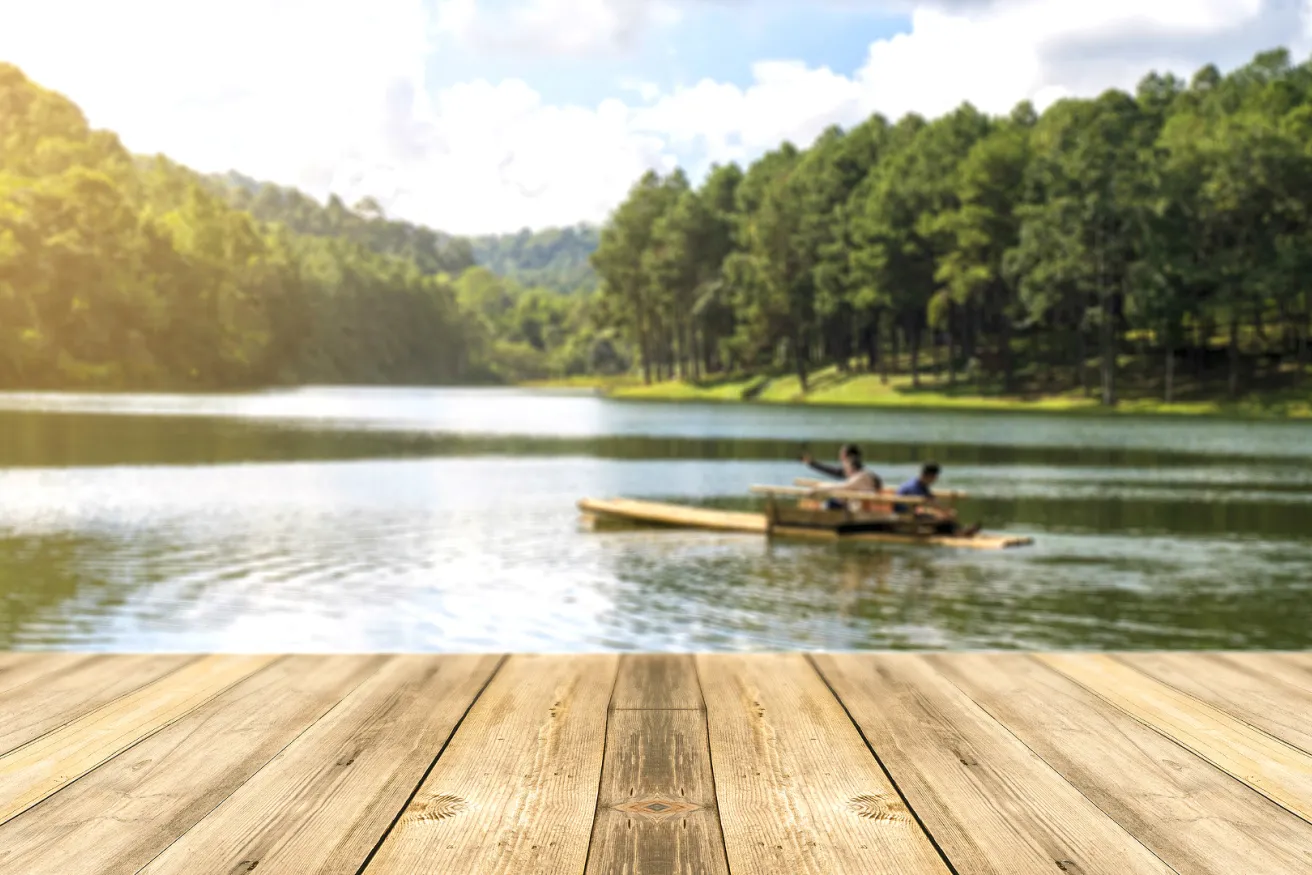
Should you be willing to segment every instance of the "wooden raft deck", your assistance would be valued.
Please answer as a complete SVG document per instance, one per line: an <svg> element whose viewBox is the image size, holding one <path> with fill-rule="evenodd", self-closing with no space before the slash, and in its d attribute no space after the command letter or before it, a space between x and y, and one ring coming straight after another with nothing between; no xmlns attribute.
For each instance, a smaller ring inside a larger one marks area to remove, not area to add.
<svg viewBox="0 0 1312 875"><path fill-rule="evenodd" d="M1312 654L1058 654L249 656L0 654L0 873L289 873L452 873L829 875L1227 873L1312 873Z"/></svg>

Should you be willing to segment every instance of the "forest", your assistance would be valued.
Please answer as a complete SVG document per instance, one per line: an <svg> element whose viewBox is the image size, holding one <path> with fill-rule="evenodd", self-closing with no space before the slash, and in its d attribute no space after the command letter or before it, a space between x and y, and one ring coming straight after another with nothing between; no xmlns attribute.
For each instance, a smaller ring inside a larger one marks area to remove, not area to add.
<svg viewBox="0 0 1312 875"><path fill-rule="evenodd" d="M1039 112L1027 102L1001 118L964 105L939 119L873 117L848 131L829 129L807 150L785 143L745 168L717 166L695 187L683 171L642 177L602 230L593 262L601 281L593 318L618 330L636 354L644 380L710 382L728 375L786 374L805 390L817 372L867 373L909 385L1019 395L1082 392L1112 406L1124 396L1233 398L1256 390L1296 389L1308 372L1312 254L1312 63L1293 64L1287 50L1270 50L1226 75L1207 65L1186 82L1172 75L1148 74L1131 94L1113 89L1094 99L1064 99Z"/></svg>
<svg viewBox="0 0 1312 875"><path fill-rule="evenodd" d="M257 183L236 174L206 177L161 156L135 157L110 132L92 129L75 103L30 81L13 65L0 64L0 388L212 389L309 383L416 384L505 382L616 367L612 342L585 318L586 296L567 296L497 275L475 263L473 242L388 218L368 199L349 208L334 196L324 205L295 190ZM567 252L528 265L561 274L586 264L587 253ZM514 235L505 245L531 249L533 240ZM494 253L502 241L481 240L479 246Z"/></svg>
<svg viewBox="0 0 1312 875"><path fill-rule="evenodd" d="M1206 66L1188 80L1150 73L1134 91L1058 101L1040 113L1026 101L999 118L965 105L938 119L872 117L848 130L828 129L807 149L786 142L747 166L714 166L696 186L684 170L643 176L605 223L467 239L388 217L372 198L349 205L234 174L203 176L162 156L133 156L110 131L92 130L77 105L0 63L0 388L210 389L308 383L479 384L581 376L622 376L703 386L785 377L801 388L862 375L903 392L936 391L1027 397L1073 394L1113 405L1122 399L1237 398L1274 391L1307 395L1312 293L1312 64L1275 49L1228 73Z"/></svg>

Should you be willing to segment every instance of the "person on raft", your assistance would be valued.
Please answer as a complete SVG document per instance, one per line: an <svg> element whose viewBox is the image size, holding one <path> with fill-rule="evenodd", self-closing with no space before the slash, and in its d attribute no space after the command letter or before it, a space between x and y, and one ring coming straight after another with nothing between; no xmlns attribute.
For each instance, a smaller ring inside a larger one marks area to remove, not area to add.
<svg viewBox="0 0 1312 875"><path fill-rule="evenodd" d="M979 532L981 527L978 523L963 527L958 520L955 510L930 504L923 504L915 506L914 515L918 520L932 522L937 533L965 537L971 537ZM935 497L931 488L941 474L941 468L936 462L929 462L923 465L919 475L903 484L897 491L897 495L922 498L931 503ZM912 508L908 505L894 504L894 513L906 513Z"/></svg>
<svg viewBox="0 0 1312 875"><path fill-rule="evenodd" d="M860 450L856 445L848 443L842 446L839 453L840 466L835 466L815 461L808 452L802 454L801 461L812 469L831 477L840 478L840 482L834 484L814 487L812 491L812 495L821 496L828 492L842 491L879 493L882 488L882 482L878 476L864 466ZM844 501L832 497L825 500L825 509L833 510L842 509L845 505Z"/></svg>

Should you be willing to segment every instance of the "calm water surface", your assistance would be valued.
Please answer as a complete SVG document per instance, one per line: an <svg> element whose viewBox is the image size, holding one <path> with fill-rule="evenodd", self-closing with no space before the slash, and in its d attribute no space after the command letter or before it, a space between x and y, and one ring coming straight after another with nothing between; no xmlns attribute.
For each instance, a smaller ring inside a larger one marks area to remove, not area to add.
<svg viewBox="0 0 1312 875"><path fill-rule="evenodd" d="M1305 648L1312 643L1312 427L1302 424L623 403L585 395L516 391L333 388L232 395L0 394L0 648L223 651L984 648ZM748 536L649 530L590 532L579 528L574 502L582 496L629 495L746 508L749 483L788 481L805 473L794 459L804 445L826 456L844 439L858 440L884 479L900 482L931 455L946 465L944 485L970 491L962 511L995 529L1034 535L1036 547L995 553L905 547L772 543Z"/></svg>

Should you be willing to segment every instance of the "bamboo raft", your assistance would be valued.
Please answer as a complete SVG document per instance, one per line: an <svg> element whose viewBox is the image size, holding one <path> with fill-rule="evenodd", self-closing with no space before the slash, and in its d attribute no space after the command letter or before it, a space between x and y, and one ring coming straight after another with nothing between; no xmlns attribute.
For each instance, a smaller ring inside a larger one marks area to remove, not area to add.
<svg viewBox="0 0 1312 875"><path fill-rule="evenodd" d="M924 498L897 496L887 491L876 494L858 492L828 491L824 495L849 502L843 509L829 510L806 500L813 494L813 481L800 480L798 486L752 486L751 492L768 496L766 513L729 511L626 498L599 499L585 498L577 503L586 523L595 527L609 523L621 523L756 534L772 537L799 538L939 546L992 550L1032 545L1033 538L979 532L971 537L941 533L909 511L896 512L891 509L865 510L871 501L910 507L931 503ZM776 499L787 496L800 498L796 505L783 504ZM964 493L943 493L939 498L956 499Z"/></svg>

